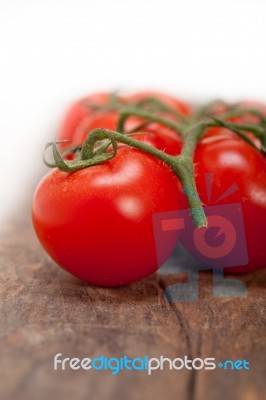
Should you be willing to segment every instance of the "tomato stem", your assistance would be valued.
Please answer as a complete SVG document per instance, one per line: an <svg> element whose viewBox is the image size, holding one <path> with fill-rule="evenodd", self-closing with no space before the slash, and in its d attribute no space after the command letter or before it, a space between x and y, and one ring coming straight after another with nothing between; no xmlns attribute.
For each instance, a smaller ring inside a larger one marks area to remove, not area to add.
<svg viewBox="0 0 266 400"><path fill-rule="evenodd" d="M203 105L197 109L190 119L190 124L200 120L205 117L206 114L212 114L212 112L215 106L221 106L226 108L227 110L228 106L227 103L224 101L220 99L215 99L217 100L213 100Z"/></svg>
<svg viewBox="0 0 266 400"><path fill-rule="evenodd" d="M193 221L196 227L203 227L207 226L207 220L200 200L197 192L194 175L194 168L192 160L190 156L184 153L179 156L172 156L149 145L118 132L102 128L97 128L90 132L85 141L80 152L80 156L73 160L64 160L59 151L56 143L49 143L48 146L52 145L53 151L54 163L45 162L50 167L57 167L61 170L67 172L74 171L94 165L102 163L114 157L117 149L117 142L123 143L132 147L143 151L159 159L168 165L174 173L180 180L187 198ZM113 152L105 152L108 146L105 139L109 139L113 147ZM95 145L100 139L104 143L95 151Z"/></svg>
<svg viewBox="0 0 266 400"><path fill-rule="evenodd" d="M224 127L232 131L238 135L239 136L252 147L259 151L263 154L265 153L266 143L266 136L265 131L262 127L252 124L236 124L216 118L217 117L210 116L211 119L216 122L217 126L218 126ZM259 147L244 133L241 131L247 132L251 132L255 136L259 138L262 145L263 146Z"/></svg>
<svg viewBox="0 0 266 400"><path fill-rule="evenodd" d="M146 119L151 122L157 122L169 127L170 128L174 130L177 134L182 135L183 130L183 126L172 120L150 112L140 109L133 107L131 108L126 108L122 109L120 113L120 117L117 126L117 131L123 133L124 133L124 126L125 122L129 117L134 116Z"/></svg>
<svg viewBox="0 0 266 400"><path fill-rule="evenodd" d="M193 160L196 147L201 138L209 127L217 127L222 126L234 132L238 135L250 145L265 154L266 142L266 119L258 110L250 109L238 109L237 106L230 107L224 102L217 100L202 107L190 118L182 117L176 114L180 118L181 124L158 114L158 113L139 108L146 104L160 110L175 113L161 102L151 98L146 99L130 107L121 106L117 98L114 97L108 106L116 108L119 112L120 116L117 127L117 131L102 128L98 128L88 133L88 135L83 145L77 146L61 154L58 149L57 143L48 143L45 149L45 155L47 148L52 147L53 155L53 162L48 161L44 155L44 161L46 165L52 168L56 167L63 171L68 172L74 171L105 162L115 157L117 150L117 142L120 142L145 152L157 158L169 166L175 175L179 178L188 202L193 222L196 227L207 227L207 221L201 201L199 197L196 185ZM144 127L151 122L157 122L170 128L183 137L183 146L180 154L175 156L170 155L147 144L132 138L129 134L124 134L124 126L127 119L132 116L139 117L145 120L140 126ZM246 113L258 116L261 124L239 124L233 123L225 119L235 116L240 116ZM259 148L244 132L250 132L260 139L263 148ZM223 114L214 113L216 105L224 106L228 111ZM67 160L65 156L71 154L76 157L72 160ZM113 151L107 151L111 143ZM208 111L211 115L206 115Z"/></svg>
<svg viewBox="0 0 266 400"><path fill-rule="evenodd" d="M155 148L149 145L139 141L115 131L106 130L117 142L121 142L130 146L141 150L161 160L168 165L180 180L189 205L192 218L195 226L198 227L207 227L207 221L196 187L193 162L191 157L184 152L183 152L178 156L171 156L162 151ZM98 128L91 132L89 136L94 135L105 129Z"/></svg>
<svg viewBox="0 0 266 400"><path fill-rule="evenodd" d="M140 109L147 107L147 111L156 112L160 111L169 113L177 117L180 121L184 122L187 118L182 113L177 111L170 107L162 101L155 97L151 96L140 100L134 103L134 106Z"/></svg>
<svg viewBox="0 0 266 400"><path fill-rule="evenodd" d="M220 115L219 116L220 119L226 119L234 117L246 115L248 114L253 115L259 118L261 124L265 126L266 126L266 119L265 115L256 109L250 108L242 109L244 108L237 108L237 106L234 106L226 112Z"/></svg>

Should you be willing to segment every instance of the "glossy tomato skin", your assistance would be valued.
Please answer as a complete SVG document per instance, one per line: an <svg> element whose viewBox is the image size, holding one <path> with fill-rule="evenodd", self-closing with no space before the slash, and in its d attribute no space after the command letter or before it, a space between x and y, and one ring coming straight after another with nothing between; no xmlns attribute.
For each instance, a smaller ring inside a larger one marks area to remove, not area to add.
<svg viewBox="0 0 266 400"><path fill-rule="evenodd" d="M247 246L248 260L247 265L242 265L225 268L225 272L230 273L242 273L255 271L266 267L266 246L265 235L266 213L266 160L263 155L242 140L236 140L232 137L224 135L210 138L203 139L196 150L195 156L196 182L200 197L204 204L212 206L224 204L229 204L240 203L242 208ZM209 203L206 187L205 178L205 173L212 173L214 178L211 193L211 199ZM237 185L237 190L217 202L217 200L233 185Z"/></svg>
<svg viewBox="0 0 266 400"><path fill-rule="evenodd" d="M116 157L106 163L70 173L66 173L56 169L46 175L39 184L34 195L32 210L33 224L39 239L48 254L63 268L78 278L93 284L103 286L118 286L127 284L143 278L155 272L158 267L152 218L154 213L169 211L178 209L180 188L179 182L167 166L160 161L138 150L123 147L119 149ZM178 232L175 237L171 236L164 250L164 259L168 258L175 246L178 239Z"/></svg>
<svg viewBox="0 0 266 400"><path fill-rule="evenodd" d="M132 136L133 139L143 142L164 152L170 155L176 155L180 154L182 147L182 142L180 138L176 135L174 137L171 135L168 136L163 134L161 130L155 131L148 129L145 128L145 132L137 132L137 134Z"/></svg>
<svg viewBox="0 0 266 400"><path fill-rule="evenodd" d="M176 98L165 93L154 91L144 91L142 92L137 92L129 97L128 101L130 102L128 103L137 103L146 99L153 98L154 98L162 102L167 106L172 109L186 116L190 115L192 111L190 106L186 103Z"/></svg>
<svg viewBox="0 0 266 400"><path fill-rule="evenodd" d="M95 93L88 96L73 104L66 113L58 133L57 138L59 140L68 140L69 144L73 144L73 138L77 128L79 127L82 122L92 114L101 115L101 112L94 108L97 107L106 106L110 101L112 94L103 92L104 93ZM125 99L118 95L117 99L121 102L125 102Z"/></svg>
<svg viewBox="0 0 266 400"><path fill-rule="evenodd" d="M172 129L160 123L152 122L145 128L145 132L149 134L151 138L154 138L155 142L154 147L165 152L170 155L179 155L182 148L182 136Z"/></svg>

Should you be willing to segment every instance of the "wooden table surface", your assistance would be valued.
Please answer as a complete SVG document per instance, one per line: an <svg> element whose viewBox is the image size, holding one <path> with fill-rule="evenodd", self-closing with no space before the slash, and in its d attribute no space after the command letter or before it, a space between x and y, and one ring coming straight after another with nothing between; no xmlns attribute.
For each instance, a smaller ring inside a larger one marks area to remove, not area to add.
<svg viewBox="0 0 266 400"><path fill-rule="evenodd" d="M0 400L56 400L60 399L91 400L137 400L141 399L194 400L260 400L266 397L265 360L266 353L265 326L266 270L242 277L248 288L248 294L241 298L213 297L212 273L200 272L199 289L199 300L192 302L168 302L163 294L166 287L177 282L186 282L187 274L155 274L147 279L126 287L110 289L93 287L77 280L56 266L43 252L32 230L29 213L27 208L19 218L14 218L1 228L0 257L1 313ZM53 356L60 352L66 357L92 358L103 355L107 357L141 357L145 355L152 357L166 356L172 359L178 357L214 357L218 360L233 359L247 359L250 363L251 370L233 371L218 368L212 371L168 370L156 371L148 377L147 371L122 371L115 375L108 371L75 371L71 370L57 371L53 370Z"/></svg>

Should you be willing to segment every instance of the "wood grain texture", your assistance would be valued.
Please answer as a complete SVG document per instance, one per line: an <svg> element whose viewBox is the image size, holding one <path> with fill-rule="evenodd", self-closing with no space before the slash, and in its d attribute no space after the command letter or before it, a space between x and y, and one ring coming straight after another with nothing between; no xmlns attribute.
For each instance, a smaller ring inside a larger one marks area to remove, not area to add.
<svg viewBox="0 0 266 400"><path fill-rule="evenodd" d="M214 298L212 292L212 275L206 271L200 274L199 302L169 302L165 300L164 289L176 282L186 282L186 274L155 274L147 279L126 287L114 289L97 288L78 281L60 269L45 255L38 242L31 227L29 213L25 211L23 217L14 219L2 229L0 247L0 277L1 313L0 336L1 340L0 365L1 400L47 400L69 399L82 400L88 399L107 400L120 399L135 400L139 399L196 400L261 400L265 398L266 387L265 378L265 357L266 353L265 326L266 272L262 271L241 278L248 286L248 295L242 298ZM212 371L167 370L154 372L150 377L145 371L123 371L114 376L108 371L53 371L53 356L59 352L68 357L96 357L101 355L121 357L125 354L131 357L144 356L157 357L161 355L171 358L180 357L214 357L218 360L230 359L247 359L251 366L251 371L226 371L219 369Z"/></svg>

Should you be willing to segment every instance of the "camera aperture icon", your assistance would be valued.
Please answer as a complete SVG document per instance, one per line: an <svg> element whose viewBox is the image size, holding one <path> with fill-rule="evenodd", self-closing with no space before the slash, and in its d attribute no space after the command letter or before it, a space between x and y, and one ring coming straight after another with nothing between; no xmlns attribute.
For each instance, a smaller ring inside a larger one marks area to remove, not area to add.
<svg viewBox="0 0 266 400"><path fill-rule="evenodd" d="M200 252L205 256L211 259L218 259L222 258L231 253L236 243L237 239L236 229L232 223L226 218L220 215L213 215L208 218L208 227L194 230L193 236L193 240L196 248Z"/></svg>
<svg viewBox="0 0 266 400"><path fill-rule="evenodd" d="M230 267L244 265L248 262L247 250L242 208L240 203L218 205L203 207L208 220L208 227L204 228L195 228L192 221L189 209L160 213L153 215L154 230L158 261L163 258L165 240L170 240L170 235L180 231L180 240L188 252L201 262L202 269L215 268L222 269L226 267Z"/></svg>

